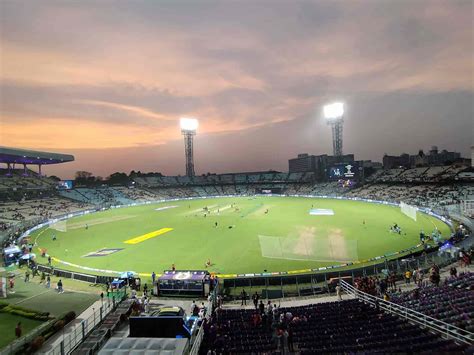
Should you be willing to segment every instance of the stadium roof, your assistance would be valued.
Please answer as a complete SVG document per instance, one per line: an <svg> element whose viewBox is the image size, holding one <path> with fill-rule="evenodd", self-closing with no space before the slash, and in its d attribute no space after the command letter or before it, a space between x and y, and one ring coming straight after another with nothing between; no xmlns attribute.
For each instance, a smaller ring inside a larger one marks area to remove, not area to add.
<svg viewBox="0 0 474 355"><path fill-rule="evenodd" d="M74 155L55 153L45 152L21 149L4 147L0 147L0 163L32 164L37 165L56 164L74 161Z"/></svg>

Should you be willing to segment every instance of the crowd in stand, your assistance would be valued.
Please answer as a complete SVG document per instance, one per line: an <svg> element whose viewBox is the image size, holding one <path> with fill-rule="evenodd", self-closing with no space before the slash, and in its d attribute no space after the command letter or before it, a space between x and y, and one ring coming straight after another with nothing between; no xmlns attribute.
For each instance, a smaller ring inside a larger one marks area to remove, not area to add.
<svg viewBox="0 0 474 355"><path fill-rule="evenodd" d="M62 215L72 211L86 208L88 205L84 203L80 203L65 199L55 198L47 198L49 199L33 200L26 200L14 203L10 202L4 203L0 203L0 215L2 219L14 221L22 221L36 218L47 219L58 215Z"/></svg>
<svg viewBox="0 0 474 355"><path fill-rule="evenodd" d="M400 184L383 184L367 185L352 190L346 194L349 197L357 197L376 200L398 202L402 201L411 204L424 207L428 207L434 209L457 204L462 200L474 195L474 186L471 184L454 184L444 185L422 184Z"/></svg>

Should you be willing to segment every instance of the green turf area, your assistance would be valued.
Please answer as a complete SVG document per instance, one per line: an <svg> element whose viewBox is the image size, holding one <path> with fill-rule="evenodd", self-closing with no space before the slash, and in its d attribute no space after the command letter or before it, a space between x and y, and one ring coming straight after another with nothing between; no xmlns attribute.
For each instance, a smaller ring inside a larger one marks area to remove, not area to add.
<svg viewBox="0 0 474 355"><path fill-rule="evenodd" d="M17 277L14 289L15 293L9 293L6 302L26 308L50 313L53 317L58 317L69 311L73 311L78 315L81 313L94 302L99 299L98 293L72 292L68 290L71 286L68 284L75 281L66 279L62 279L64 285L65 293L59 294L55 289L58 278L52 277L51 288L47 289L44 285L39 285L39 276L30 282L25 283L21 277Z"/></svg>
<svg viewBox="0 0 474 355"><path fill-rule="evenodd" d="M103 288L89 285L88 283L62 278L64 286L65 292L60 294L54 289L57 285L59 278L54 276L51 277L51 288L47 289L45 285L39 284L40 280L39 276L30 279L30 282L24 282L24 274L25 268L21 269L14 268L7 271L0 272L2 276L15 275L15 283L14 292L8 289L7 298L0 301L24 308L41 312L49 312L51 317L59 317L70 311L74 311L78 315L100 298L98 297ZM33 320L21 316L0 312L0 348L5 346L15 339L14 333L14 329L18 321L22 321L23 336L43 323L41 321Z"/></svg>
<svg viewBox="0 0 474 355"><path fill-rule="evenodd" d="M419 233L422 228L429 235L436 226L446 238L449 234L449 227L435 218L419 213L416 222L401 213L400 208L363 202L329 199L284 197L229 197L167 202L158 204L108 210L79 217L68 220L66 226L58 226L37 231L31 237L53 257L73 264L99 269L122 271L130 270L142 273L160 272L171 267L174 262L178 269L203 269L207 259L211 258L212 266L208 269L220 273L247 273L251 272L300 270L363 260L408 248L419 243ZM163 228L174 229L160 235L131 245L124 242L159 230ZM334 216L315 216L308 214L312 208L333 210ZM121 249L113 254L101 256L85 256L90 253L107 248ZM402 235L390 233L388 228L396 222L401 228ZM54 263L63 268L75 268L62 264ZM207 206L210 212L202 210ZM163 207L172 207L157 211ZM57 230L66 227L66 231Z"/></svg>
<svg viewBox="0 0 474 355"><path fill-rule="evenodd" d="M6 346L15 339L15 328L18 322L21 322L22 328L22 335L25 335L35 328L43 323L42 321L34 320L19 316L6 313L0 313L0 349Z"/></svg>

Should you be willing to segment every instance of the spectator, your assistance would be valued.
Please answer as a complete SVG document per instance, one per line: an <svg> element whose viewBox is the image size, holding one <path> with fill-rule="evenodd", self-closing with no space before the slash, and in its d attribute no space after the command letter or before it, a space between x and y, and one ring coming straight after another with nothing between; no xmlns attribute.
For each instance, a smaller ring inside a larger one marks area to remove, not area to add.
<svg viewBox="0 0 474 355"><path fill-rule="evenodd" d="M11 294L15 293L14 288L14 286L15 282L14 277L10 277L9 280L9 285L10 289L9 293L13 293Z"/></svg>
<svg viewBox="0 0 474 355"><path fill-rule="evenodd" d="M270 300L268 300L267 303L266 312L268 316L271 316L272 314L273 308Z"/></svg>
<svg viewBox="0 0 474 355"><path fill-rule="evenodd" d="M256 310L257 308L258 310L258 306L259 296L257 292L255 292L255 293L252 297L253 302Z"/></svg>
<svg viewBox="0 0 474 355"><path fill-rule="evenodd" d="M282 354L287 354L288 352L288 342L289 344L288 340L289 334L287 330L285 329L283 329L282 336L283 344L282 350Z"/></svg>
<svg viewBox="0 0 474 355"><path fill-rule="evenodd" d="M18 322L15 328L15 334L16 338L20 338L22 334L22 329L21 322Z"/></svg>
<svg viewBox="0 0 474 355"><path fill-rule="evenodd" d="M276 321L278 320L279 310L279 309L275 303L273 306L272 312L273 316L273 320Z"/></svg>
<svg viewBox="0 0 474 355"><path fill-rule="evenodd" d="M57 287L58 293L62 293L64 292L63 288L63 284L61 279L60 279L57 284Z"/></svg>
<svg viewBox="0 0 474 355"><path fill-rule="evenodd" d="M341 289L339 282L336 287L336 294L338 298L338 300L342 300Z"/></svg>
<svg viewBox="0 0 474 355"><path fill-rule="evenodd" d="M418 287L422 287L423 281L423 271L422 269L418 269L416 276L417 280L416 280Z"/></svg>
<svg viewBox="0 0 474 355"><path fill-rule="evenodd" d="M242 306L246 305L246 301L247 295L244 289L242 289L241 296L241 306Z"/></svg>
<svg viewBox="0 0 474 355"><path fill-rule="evenodd" d="M290 352L294 352L295 351L294 346L294 335L293 326L290 325L288 328L288 338L287 336L288 347Z"/></svg>
<svg viewBox="0 0 474 355"><path fill-rule="evenodd" d="M260 314L257 312L255 312L252 317L252 324L255 328L260 326L262 322L262 318Z"/></svg>
<svg viewBox="0 0 474 355"><path fill-rule="evenodd" d="M192 301L191 310L191 314L194 315L198 313L197 307L198 308L195 302L195 300Z"/></svg>
<svg viewBox="0 0 474 355"><path fill-rule="evenodd" d="M406 270L405 275L405 281L406 285L409 285L410 284L411 276L411 272L410 270Z"/></svg>

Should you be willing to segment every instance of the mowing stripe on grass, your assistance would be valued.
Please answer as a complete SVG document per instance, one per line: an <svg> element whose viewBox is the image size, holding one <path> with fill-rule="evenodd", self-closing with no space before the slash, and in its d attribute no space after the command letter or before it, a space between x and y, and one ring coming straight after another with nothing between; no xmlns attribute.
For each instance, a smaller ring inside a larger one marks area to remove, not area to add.
<svg viewBox="0 0 474 355"><path fill-rule="evenodd" d="M17 305L24 302L29 300L38 296L40 296L46 293L53 291L53 289L49 289L41 293L36 294L27 298L21 300L15 303L13 303L13 305Z"/></svg>
<svg viewBox="0 0 474 355"><path fill-rule="evenodd" d="M124 241L124 243L129 244L137 244L149 239L153 238L171 231L174 229L172 228L162 228L162 229L152 232Z"/></svg>
<svg viewBox="0 0 474 355"><path fill-rule="evenodd" d="M78 222L68 223L67 225L67 229L80 229L85 228L86 224L89 227L96 225L108 223L115 222L137 217L134 215L117 215L119 216L114 216L98 218L84 222Z"/></svg>

